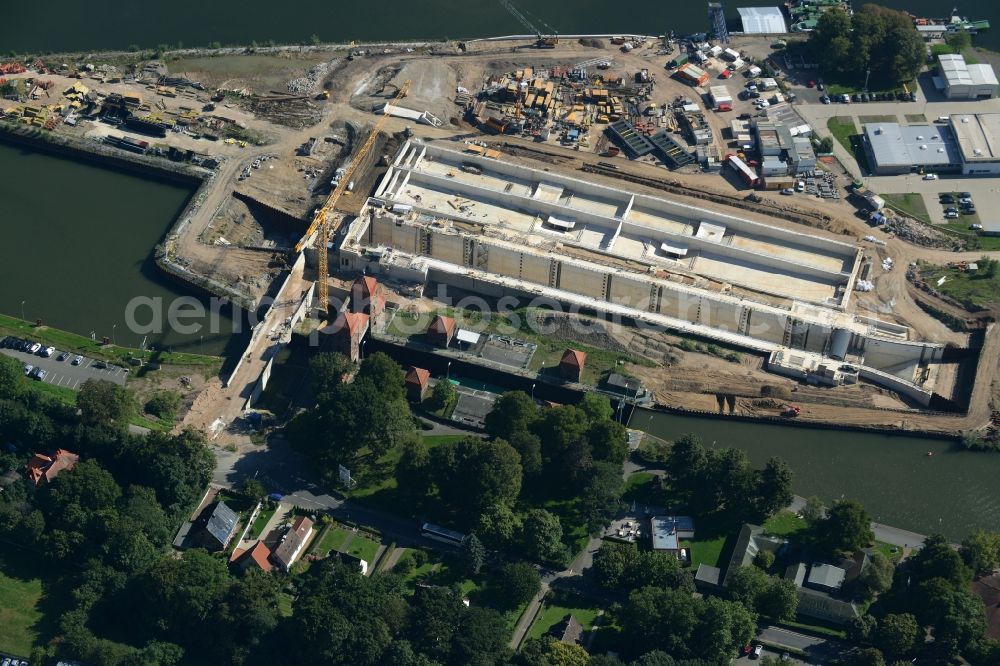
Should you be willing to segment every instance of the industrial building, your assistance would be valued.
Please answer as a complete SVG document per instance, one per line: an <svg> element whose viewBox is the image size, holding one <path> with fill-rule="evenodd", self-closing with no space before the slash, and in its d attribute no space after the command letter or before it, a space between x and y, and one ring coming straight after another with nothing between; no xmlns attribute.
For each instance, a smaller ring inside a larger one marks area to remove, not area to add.
<svg viewBox="0 0 1000 666"><path fill-rule="evenodd" d="M797 350L858 365L862 378L872 378L925 404L929 403L943 346L912 341L907 327L846 311L862 259L858 247L809 232L802 233L690 205L587 182L566 175L458 152L440 145L409 140L401 148L367 206L348 228L335 258L342 270L364 272L403 285L434 283L491 298L513 295L537 299L684 332L768 354L781 350Z"/></svg>
<svg viewBox="0 0 1000 666"><path fill-rule="evenodd" d="M869 123L864 126L862 141L871 168L877 175L895 175L927 170L938 172L959 172L962 168L962 157L950 126L925 124L902 126L897 123Z"/></svg>
<svg viewBox="0 0 1000 666"><path fill-rule="evenodd" d="M950 116L950 125L955 136L962 161L962 173L966 175L1000 175L1000 113L988 113L986 114L957 114Z"/></svg>
<svg viewBox="0 0 1000 666"><path fill-rule="evenodd" d="M742 7L737 9L745 34L781 34L787 32L785 20L780 7Z"/></svg>
<svg viewBox="0 0 1000 666"><path fill-rule="evenodd" d="M941 54L939 58L939 65L940 77L935 77L935 85L941 89L949 100L969 100L990 99L996 96L998 84L998 80L990 64L968 64L962 55L956 54Z"/></svg>

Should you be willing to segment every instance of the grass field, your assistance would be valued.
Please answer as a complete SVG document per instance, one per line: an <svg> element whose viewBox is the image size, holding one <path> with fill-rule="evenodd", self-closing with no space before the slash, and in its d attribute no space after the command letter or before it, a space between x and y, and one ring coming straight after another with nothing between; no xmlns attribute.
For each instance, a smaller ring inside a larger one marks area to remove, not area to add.
<svg viewBox="0 0 1000 666"><path fill-rule="evenodd" d="M398 504L395 492L397 485L395 477L395 469L401 454L401 449L397 447L380 458L355 477L357 484L349 493L352 498L398 513L400 508ZM452 444L464 438L459 435L442 435L440 436L425 436L421 438L430 450L442 445Z"/></svg>
<svg viewBox="0 0 1000 666"><path fill-rule="evenodd" d="M269 508L265 506L261 510L254 522L249 533L251 538L259 538L263 530L275 512L276 508Z"/></svg>
<svg viewBox="0 0 1000 666"><path fill-rule="evenodd" d="M320 557L324 557L332 551L340 550L350 535L348 531L342 528L332 527L325 532L320 540L315 545L312 552Z"/></svg>
<svg viewBox="0 0 1000 666"><path fill-rule="evenodd" d="M854 117L845 117L835 116L828 119L827 126L833 136L849 153L853 154L854 152L851 140L851 136L860 134L853 118Z"/></svg>
<svg viewBox="0 0 1000 666"><path fill-rule="evenodd" d="M42 568L26 551L22 551L17 547L5 544L0 555L0 653L9 653L23 657L29 656L33 648L42 642L42 626L44 622L42 606L44 596L42 580L38 576Z"/></svg>
<svg viewBox="0 0 1000 666"><path fill-rule="evenodd" d="M898 117L894 115L863 115L858 117L858 122L862 125L872 123L893 123L898 122Z"/></svg>
<svg viewBox="0 0 1000 666"><path fill-rule="evenodd" d="M927 224L931 223L930 217L925 204L921 195L914 193L901 193L899 194L880 194L885 200L888 205L902 213Z"/></svg>
<svg viewBox="0 0 1000 666"><path fill-rule="evenodd" d="M370 566L374 566L375 558L379 548L380 544L368 538L359 535L355 535L351 541L346 552L352 555L360 558L366 561Z"/></svg>
<svg viewBox="0 0 1000 666"><path fill-rule="evenodd" d="M975 273L964 272L945 266L935 266L928 264L921 264L920 268L921 276L937 290L968 306L976 308L988 308L996 305L1000 300L1000 275L990 278L985 275L983 271ZM944 282L938 286L937 282L941 277L945 278Z"/></svg>
<svg viewBox="0 0 1000 666"><path fill-rule="evenodd" d="M599 609L581 597L574 595L561 595L549 603L545 603L526 635L526 639L539 638L545 635L565 618L567 614L572 614L581 625L585 631L590 631L597 617Z"/></svg>
<svg viewBox="0 0 1000 666"><path fill-rule="evenodd" d="M797 533L805 529L807 525L806 521L793 512L785 510L778 513L767 520L764 524L765 533L777 536L787 537Z"/></svg>
<svg viewBox="0 0 1000 666"><path fill-rule="evenodd" d="M37 327L32 323L10 316L0 315L0 337L11 335L47 343L63 351L68 351L125 365L128 358L141 356L150 357L149 352L143 353L136 349L111 345L104 345L87 337L45 326ZM199 366L218 372L222 364L221 357L171 352L157 352L152 355L158 363L164 364L194 366Z"/></svg>
<svg viewBox="0 0 1000 666"><path fill-rule="evenodd" d="M903 555L901 548L884 542L877 541L875 547L875 548L894 564L898 564L901 560Z"/></svg>

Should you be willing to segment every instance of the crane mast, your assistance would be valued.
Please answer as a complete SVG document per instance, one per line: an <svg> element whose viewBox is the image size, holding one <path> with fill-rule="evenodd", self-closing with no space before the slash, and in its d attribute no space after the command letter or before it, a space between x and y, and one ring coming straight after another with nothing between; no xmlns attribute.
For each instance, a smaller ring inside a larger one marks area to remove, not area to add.
<svg viewBox="0 0 1000 666"><path fill-rule="evenodd" d="M318 271L317 278L319 307L325 312L329 312L328 280L329 276L328 253L329 240L336 231L333 218L335 206L347 190L354 174L370 152L389 117L388 113L383 115L375 124L367 139L345 170L339 182L324 204L316 214L302 239L296 246L296 253L300 252L312 236L316 234L316 245L318 252ZM406 96L412 82L408 79L400 87L392 101L396 102Z"/></svg>
<svg viewBox="0 0 1000 666"><path fill-rule="evenodd" d="M542 20L534 17L537 22L541 24L545 31L540 29L518 8L509 0L499 0L500 4L523 25L531 32L535 34L537 38L536 46L539 48L554 48L558 43L558 32L553 29Z"/></svg>

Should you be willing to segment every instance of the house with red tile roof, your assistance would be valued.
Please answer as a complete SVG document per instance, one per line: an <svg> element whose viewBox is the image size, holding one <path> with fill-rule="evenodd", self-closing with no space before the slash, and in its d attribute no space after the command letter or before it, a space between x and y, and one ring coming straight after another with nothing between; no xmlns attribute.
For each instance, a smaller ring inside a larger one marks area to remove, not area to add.
<svg viewBox="0 0 1000 666"><path fill-rule="evenodd" d="M584 352L572 349L567 349L564 353L559 364L559 371L561 376L565 379L576 382L581 381L582 373L585 365L586 355Z"/></svg>
<svg viewBox="0 0 1000 666"><path fill-rule="evenodd" d="M269 560L271 552L262 541L258 541L252 548L247 549L235 548L230 559L230 564L236 569L243 572L250 568L255 567L265 572L270 572L273 566Z"/></svg>
<svg viewBox="0 0 1000 666"><path fill-rule="evenodd" d="M421 402L425 396L429 386L430 373L428 370L414 366L410 366L405 377L405 383L408 399L413 402Z"/></svg>
<svg viewBox="0 0 1000 666"><path fill-rule="evenodd" d="M351 287L349 308L350 312L368 315L372 324L377 329L381 328L386 304L386 300L384 287L373 276L361 276L355 280Z"/></svg>
<svg viewBox="0 0 1000 666"><path fill-rule="evenodd" d="M437 315L429 327L426 333L427 338L430 343L443 348L447 348L450 344L454 336L456 329L456 323L454 318L441 315Z"/></svg>
<svg viewBox="0 0 1000 666"><path fill-rule="evenodd" d="M26 465L26 473L29 480L37 487L44 483L49 482L65 469L71 469L79 460L79 455L62 449L57 449L51 456L35 453Z"/></svg>

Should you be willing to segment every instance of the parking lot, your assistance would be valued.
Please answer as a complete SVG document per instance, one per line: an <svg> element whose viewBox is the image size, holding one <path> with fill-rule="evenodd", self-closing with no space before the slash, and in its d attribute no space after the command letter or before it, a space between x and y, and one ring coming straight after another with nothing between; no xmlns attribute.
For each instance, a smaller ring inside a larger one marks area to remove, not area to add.
<svg viewBox="0 0 1000 666"><path fill-rule="evenodd" d="M75 390L87 379L104 380L125 386L129 370L121 367L109 364L102 368L101 362L85 357L79 365L71 365L75 354L71 354L63 361L57 360L62 352L58 350L49 358L27 352L4 347L0 351L24 364L44 369L47 373L42 382Z"/></svg>

